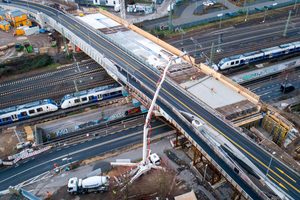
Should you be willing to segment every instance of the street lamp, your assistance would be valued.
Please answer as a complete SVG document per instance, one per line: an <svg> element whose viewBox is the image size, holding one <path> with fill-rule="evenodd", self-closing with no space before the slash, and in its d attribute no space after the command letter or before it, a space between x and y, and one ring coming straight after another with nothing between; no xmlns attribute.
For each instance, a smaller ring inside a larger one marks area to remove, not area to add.
<svg viewBox="0 0 300 200"><path fill-rule="evenodd" d="M268 167L264 181L266 181L267 176L269 171L269 167L270 168L273 157L276 153L275 151L274 151L271 156L270 162Z"/></svg>
<svg viewBox="0 0 300 200"><path fill-rule="evenodd" d="M223 14L221 14L223 13L219 14L216 16L220 17L220 23L219 28L221 28L221 23Z"/></svg>

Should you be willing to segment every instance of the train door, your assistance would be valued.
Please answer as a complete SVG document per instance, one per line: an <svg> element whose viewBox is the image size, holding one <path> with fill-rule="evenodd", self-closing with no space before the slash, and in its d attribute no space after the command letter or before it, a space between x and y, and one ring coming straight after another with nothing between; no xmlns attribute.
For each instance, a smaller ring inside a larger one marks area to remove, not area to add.
<svg viewBox="0 0 300 200"><path fill-rule="evenodd" d="M102 94L98 94L97 97L98 100L102 100L103 98Z"/></svg>
<svg viewBox="0 0 300 200"><path fill-rule="evenodd" d="M14 121L18 120L18 116L15 114L13 115L11 115L12 122L13 121Z"/></svg>
<svg viewBox="0 0 300 200"><path fill-rule="evenodd" d="M245 64L248 64L249 63L249 59L246 59Z"/></svg>
<svg viewBox="0 0 300 200"><path fill-rule="evenodd" d="M270 58L274 57L273 56L273 53L270 53Z"/></svg>

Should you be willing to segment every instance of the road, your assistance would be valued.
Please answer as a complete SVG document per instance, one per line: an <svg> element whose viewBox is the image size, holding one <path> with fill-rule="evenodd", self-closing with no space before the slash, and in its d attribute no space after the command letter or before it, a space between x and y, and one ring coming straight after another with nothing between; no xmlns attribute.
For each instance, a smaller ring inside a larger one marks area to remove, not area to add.
<svg viewBox="0 0 300 200"><path fill-rule="evenodd" d="M276 79L274 80L270 80L255 84L251 84L250 90L256 94L260 96L261 100L267 102L274 99L279 97L283 95L280 89L281 83L283 83L284 82ZM293 79L288 82L289 83L291 83L295 88L295 90L285 94L291 94L295 92L299 89L300 81L300 77L294 77Z"/></svg>
<svg viewBox="0 0 300 200"><path fill-rule="evenodd" d="M163 84L159 97L170 103L168 107L160 101L157 101L157 105L161 107L165 112L169 114L171 118L181 125L181 126L190 136L198 144L209 154L246 193L253 199L261 199L236 173L204 142L176 115L173 113L172 109L175 109L187 112L197 116L203 120L231 142L239 149L264 173L266 173L271 157L268 153L258 148L254 148L250 141L238 133L231 127L227 125L222 121L196 103L191 99L183 94L175 87L169 84L169 81ZM66 27L72 28L72 32L88 43L91 39L91 46L101 53L105 53L106 57L114 61L124 69L121 73L125 73L125 71L134 71L137 79L142 81L148 88L147 90L138 82L130 80L131 84L136 87L146 95L152 98L152 96L149 92L149 90L154 91L156 90L156 83L159 79L159 75L154 73L153 71L130 57L118 48L116 48L98 35L93 32L89 32L85 26L81 22L76 19L67 17L61 13L58 15L57 10L41 5L36 4L17 1L12 1L11 5L23 5L26 10L28 5L30 7L46 14L56 20L59 20ZM293 198L298 199L300 192L300 178L293 173L282 164L275 159L273 159L269 172L270 178L269 180L287 192ZM281 173L278 169L284 172L285 174Z"/></svg>
<svg viewBox="0 0 300 200"><path fill-rule="evenodd" d="M54 169L54 162L58 167L67 163L61 159L67 157L67 152L72 157L72 161L78 161L86 159L86 158L95 156L105 152L129 145L138 142L142 142L142 138L143 124L134 128L128 129L123 129L122 131L116 132L107 136L95 139L83 141L67 146L58 149L54 148L47 151L34 157L21 161L18 165L6 167L0 171L1 180L0 181L0 191L7 189L11 185L16 185L33 177L43 173ZM174 130L170 126L166 124L159 120L151 123L152 128L151 137ZM141 156L142 158L142 151Z"/></svg>

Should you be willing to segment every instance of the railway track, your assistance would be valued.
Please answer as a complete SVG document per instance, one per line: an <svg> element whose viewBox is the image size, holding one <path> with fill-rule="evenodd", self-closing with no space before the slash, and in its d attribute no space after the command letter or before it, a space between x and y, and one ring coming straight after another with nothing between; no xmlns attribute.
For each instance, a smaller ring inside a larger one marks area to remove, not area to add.
<svg viewBox="0 0 300 200"><path fill-rule="evenodd" d="M8 101L1 103L0 104L0 108L5 108L17 105L25 104L33 101L33 99L42 100L40 99L45 99L49 98L55 101L56 101L56 103L60 104L61 98L59 99L52 99L51 97L60 95L64 95L66 94L76 92L74 84L72 87L64 88L66 89L55 90L50 92L40 93L36 95L31 95L24 97L24 96L20 98L9 101ZM78 84L78 89L81 90L98 87L115 83L115 80L111 79L105 80L94 81L91 83L83 83L79 85Z"/></svg>
<svg viewBox="0 0 300 200"><path fill-rule="evenodd" d="M21 92L34 90L51 86L62 84L74 80L74 78L78 79L88 77L90 77L101 74L106 74L106 72L103 68L100 68L96 69L80 73L77 74L73 76L73 75L66 76L61 78L59 78L52 80L40 83L15 89L3 91L0 92L0 97L2 97L19 93Z"/></svg>
<svg viewBox="0 0 300 200"><path fill-rule="evenodd" d="M15 85L27 83L29 82L38 80L47 78L59 73L65 72L76 69L78 68L76 64L75 64L68 66L58 69L48 72L41 74L36 75L29 77L23 78L13 81L9 81L2 83L0 83L0 88L7 87ZM93 64L97 64L95 61L91 60L79 64L79 67L85 67Z"/></svg>

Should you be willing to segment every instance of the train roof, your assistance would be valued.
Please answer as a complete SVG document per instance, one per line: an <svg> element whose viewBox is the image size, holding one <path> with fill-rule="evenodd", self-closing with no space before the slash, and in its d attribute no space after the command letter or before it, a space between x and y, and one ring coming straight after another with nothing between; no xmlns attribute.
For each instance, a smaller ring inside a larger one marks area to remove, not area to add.
<svg viewBox="0 0 300 200"><path fill-rule="evenodd" d="M81 91L79 92L79 96L87 95L95 93L101 91L110 89L114 88L119 87L119 84L115 83L117 84L114 84L103 86L88 90ZM77 93L71 93L66 95L65 94L66 99L68 99L72 98L77 97Z"/></svg>
<svg viewBox="0 0 300 200"><path fill-rule="evenodd" d="M297 46L300 46L300 41L296 41L296 42L291 43L295 45Z"/></svg>
<svg viewBox="0 0 300 200"><path fill-rule="evenodd" d="M37 101L22 105L18 106L17 106L6 108L2 110L0 110L0 114L4 114L16 111L23 109L26 109L34 107L41 105L48 104L48 99L43 100Z"/></svg>
<svg viewBox="0 0 300 200"><path fill-rule="evenodd" d="M278 46L282 48L286 48L293 47L294 49L294 45L291 43L287 43L289 44L283 44Z"/></svg>
<svg viewBox="0 0 300 200"><path fill-rule="evenodd" d="M255 52L250 52L242 54L246 57L251 56L252 56L263 53L262 51L253 51Z"/></svg>
<svg viewBox="0 0 300 200"><path fill-rule="evenodd" d="M236 60L241 58L245 56L241 55L236 55L234 56L233 56L225 58L226 60L227 61Z"/></svg>

